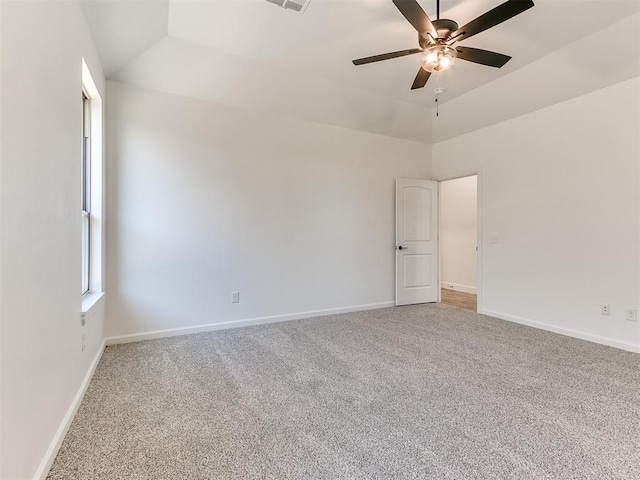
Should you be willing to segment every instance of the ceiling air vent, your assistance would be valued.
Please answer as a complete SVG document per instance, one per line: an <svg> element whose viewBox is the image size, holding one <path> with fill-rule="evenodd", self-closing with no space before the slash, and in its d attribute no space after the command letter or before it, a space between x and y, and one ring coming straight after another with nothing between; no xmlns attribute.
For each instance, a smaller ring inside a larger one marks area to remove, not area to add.
<svg viewBox="0 0 640 480"><path fill-rule="evenodd" d="M310 2L310 0L267 0L268 2L273 3L277 5L286 9L290 9L294 10L298 12L304 13L305 10Z"/></svg>

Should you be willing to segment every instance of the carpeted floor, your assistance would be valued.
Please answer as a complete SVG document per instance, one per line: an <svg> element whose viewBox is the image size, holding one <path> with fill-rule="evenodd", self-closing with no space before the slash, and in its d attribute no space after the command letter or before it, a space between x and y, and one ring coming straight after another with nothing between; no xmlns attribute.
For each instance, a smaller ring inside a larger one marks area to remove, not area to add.
<svg viewBox="0 0 640 480"><path fill-rule="evenodd" d="M502 321L446 305L432 304L386 309L163 339L107 348L48 478L53 479L600 479L640 479L640 355L630 353Z"/></svg>

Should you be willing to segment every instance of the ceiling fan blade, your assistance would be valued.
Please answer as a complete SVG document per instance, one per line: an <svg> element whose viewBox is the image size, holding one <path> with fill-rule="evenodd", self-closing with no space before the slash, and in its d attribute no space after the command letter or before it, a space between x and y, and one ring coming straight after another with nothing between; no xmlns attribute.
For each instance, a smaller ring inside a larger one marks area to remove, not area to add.
<svg viewBox="0 0 640 480"><path fill-rule="evenodd" d="M419 48L411 49L393 52L353 60L353 65L359 65L371 63L400 57L417 53L421 53L423 50Z"/></svg>
<svg viewBox="0 0 640 480"><path fill-rule="evenodd" d="M512 57L502 54L481 49L471 48L472 47L456 46L457 58L475 63L500 68L506 64Z"/></svg>
<svg viewBox="0 0 640 480"><path fill-rule="evenodd" d="M427 71L423 68L421 67L418 72L415 78L411 88L412 90L415 89L421 88L425 86L431 74L431 73Z"/></svg>
<svg viewBox="0 0 640 480"><path fill-rule="evenodd" d="M533 0L508 0L508 1L478 17L455 31L452 36L455 41L461 41L495 26L525 11L534 6Z"/></svg>
<svg viewBox="0 0 640 480"><path fill-rule="evenodd" d="M393 0L393 2L400 11L405 17L420 34L423 38L427 38L428 34L435 40L438 36L437 32L431 21L424 11L417 2L416 0Z"/></svg>

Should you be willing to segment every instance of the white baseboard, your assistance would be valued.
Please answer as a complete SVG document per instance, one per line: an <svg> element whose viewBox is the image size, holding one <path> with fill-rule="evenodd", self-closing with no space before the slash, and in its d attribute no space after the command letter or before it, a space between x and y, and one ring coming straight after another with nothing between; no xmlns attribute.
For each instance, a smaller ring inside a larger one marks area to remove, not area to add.
<svg viewBox="0 0 640 480"><path fill-rule="evenodd" d="M260 317L199 325L146 332L134 334L108 337L106 339L106 345L110 345L135 342L139 341L176 336L211 331L272 323L344 313L377 309L395 306L395 301L384 302L311 311L279 315Z"/></svg>
<svg viewBox="0 0 640 480"><path fill-rule="evenodd" d="M105 341L103 341L91 364L75 396L62 421L42 461L34 476L34 480L45 480L54 461L65 437L78 409L103 353L106 345Z"/></svg>
<svg viewBox="0 0 640 480"><path fill-rule="evenodd" d="M470 286L442 281L441 286L442 289L458 291L473 294L477 294L477 287Z"/></svg>
<svg viewBox="0 0 640 480"><path fill-rule="evenodd" d="M504 320L552 332L567 336L600 344L636 353L640 353L640 345L626 342L622 342L617 340L562 327L499 312L484 309L479 313Z"/></svg>

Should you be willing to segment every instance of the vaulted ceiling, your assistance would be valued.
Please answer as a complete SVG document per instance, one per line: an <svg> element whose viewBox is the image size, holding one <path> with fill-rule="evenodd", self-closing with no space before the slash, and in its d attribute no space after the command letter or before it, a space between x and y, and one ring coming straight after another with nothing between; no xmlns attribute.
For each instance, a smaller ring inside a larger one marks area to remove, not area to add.
<svg viewBox="0 0 640 480"><path fill-rule="evenodd" d="M83 0L83 7L108 78L152 89L349 128L428 143L437 142L556 103L640 75L640 0L534 0L537 6L508 21L465 41L464 45L496 51L514 57L502 70L461 61L419 90L409 90L420 64L420 54L357 67L350 62L355 58L417 47L417 34L390 0L312 0L302 14L262 0ZM455 20L462 25L505 0L441 0L441 17ZM440 116L433 116L435 84L447 90L440 98ZM418 0L428 16L435 18L435 0Z"/></svg>

